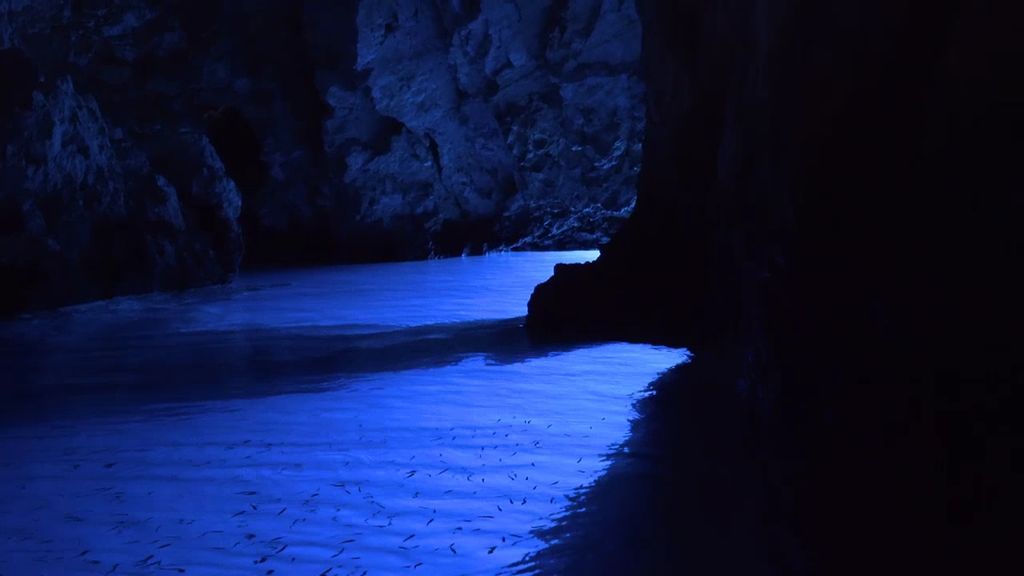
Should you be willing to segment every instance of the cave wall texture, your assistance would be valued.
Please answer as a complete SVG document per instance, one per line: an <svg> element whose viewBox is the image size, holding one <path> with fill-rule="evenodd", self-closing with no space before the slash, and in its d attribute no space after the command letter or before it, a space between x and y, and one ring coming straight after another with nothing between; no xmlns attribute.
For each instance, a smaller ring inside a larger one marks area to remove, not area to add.
<svg viewBox="0 0 1024 576"><path fill-rule="evenodd" d="M683 343L696 352L679 385L732 388L736 404L751 403L745 435L750 462L792 462L783 481L764 470L796 532L818 562L808 573L953 573L997 571L1010 554L1016 514L1024 510L1016 487L1024 478L1019 465L1021 425L1014 409L1024 375L1021 345L1024 239L1024 185L1019 164L1024 156L1024 77L1020 73L1024 20L1019 2L915 2L907 0L747 1L646 0L638 3L644 30L642 65L650 107L635 213L594 264L561 266L531 297L528 325L537 335L581 335Z"/></svg>
<svg viewBox="0 0 1024 576"><path fill-rule="evenodd" d="M457 1L224 0L209 2L137 0L1 0L0 5L0 71L3 75L0 175L0 269L5 279L3 307L10 311L157 289L173 289L223 281L245 266L422 258L505 247L514 249L593 248L606 240L632 210L644 131L644 89L637 73L642 30L633 0Z"/></svg>

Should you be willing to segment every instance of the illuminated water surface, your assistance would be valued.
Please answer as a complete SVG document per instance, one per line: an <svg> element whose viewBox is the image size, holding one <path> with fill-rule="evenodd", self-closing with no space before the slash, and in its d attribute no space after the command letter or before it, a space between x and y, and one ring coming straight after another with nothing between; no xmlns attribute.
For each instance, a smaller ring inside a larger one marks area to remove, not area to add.
<svg viewBox="0 0 1024 576"><path fill-rule="evenodd" d="M559 262L586 261L596 252L499 254L483 257L243 275L235 284L179 294L125 298L21 318L0 327L0 359L11 378L5 385L5 423L0 429L0 574L364 574L416 572L440 574L496 574L545 544L530 533L553 523L574 495L603 472L605 454L625 438L635 402L658 373L685 359L685 351L636 344L542 345L529 342L520 326L531 289Z"/></svg>

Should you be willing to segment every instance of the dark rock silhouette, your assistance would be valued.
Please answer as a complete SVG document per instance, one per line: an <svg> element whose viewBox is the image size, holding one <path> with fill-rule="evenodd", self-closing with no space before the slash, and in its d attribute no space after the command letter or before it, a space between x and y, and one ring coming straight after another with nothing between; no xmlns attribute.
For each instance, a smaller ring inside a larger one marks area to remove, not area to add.
<svg viewBox="0 0 1024 576"><path fill-rule="evenodd" d="M722 459L756 463L767 505L792 511L766 530L795 535L807 548L808 573L995 572L1009 557L1012 520L1021 510L1021 470L1010 463L1022 430L1008 407L1024 379L1018 344L1022 315L1020 263L1024 181L1014 159L1020 156L1024 85L1012 62L1020 51L1020 8L1008 3L921 5L915 2L713 3L641 1L644 30L643 63L649 96L647 132L635 213L595 264L561 267L531 298L529 325L538 336L581 334L684 343L695 351L694 365L679 373L676 384L705 391L686 395L718 399L707 407L725 413L749 406L743 441ZM692 451L680 450L660 462L691 462ZM693 567L715 566L714 559L698 549ZM739 504L706 514L746 513ZM730 389L729 401L711 390Z"/></svg>

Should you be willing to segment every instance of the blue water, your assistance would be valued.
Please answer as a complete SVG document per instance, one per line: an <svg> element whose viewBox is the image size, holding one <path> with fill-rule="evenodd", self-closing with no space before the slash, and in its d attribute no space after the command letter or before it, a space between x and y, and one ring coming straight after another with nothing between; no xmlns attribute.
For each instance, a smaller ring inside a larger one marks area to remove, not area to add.
<svg viewBox="0 0 1024 576"><path fill-rule="evenodd" d="M545 545L532 532L551 525L573 497L605 470L605 455L626 436L634 404L658 373L685 359L686 351L625 343L542 345L529 341L521 325L531 288L550 275L554 263L592 260L594 252L567 253L516 253L409 263L338 267L244 275L231 285L177 294L125 298L34 315L0 325L0 357L4 370L4 419L0 434L0 574L215 574L387 574L411 571L435 574L496 574Z"/></svg>

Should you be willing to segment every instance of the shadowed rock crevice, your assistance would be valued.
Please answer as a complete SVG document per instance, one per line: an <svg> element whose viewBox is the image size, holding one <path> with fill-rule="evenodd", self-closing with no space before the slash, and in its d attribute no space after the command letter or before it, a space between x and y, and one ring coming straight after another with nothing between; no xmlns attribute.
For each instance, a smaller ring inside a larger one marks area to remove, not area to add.
<svg viewBox="0 0 1024 576"><path fill-rule="evenodd" d="M0 97L0 118L7 119L18 110L25 110L31 107L32 99L31 95L38 82L38 72L29 57L21 49L10 47L0 50L0 74L4 78L5 88Z"/></svg>
<svg viewBox="0 0 1024 576"><path fill-rule="evenodd" d="M267 179L267 166L262 157L263 153L260 140L252 126L236 107L227 106L215 111L208 112L203 117L207 134L219 157L224 164L228 174L242 190L251 191L258 190Z"/></svg>

